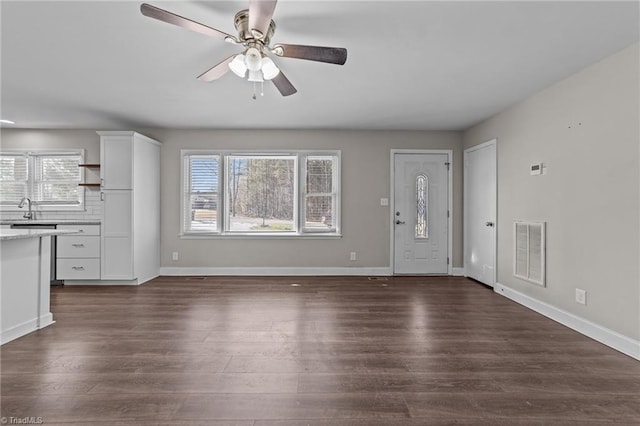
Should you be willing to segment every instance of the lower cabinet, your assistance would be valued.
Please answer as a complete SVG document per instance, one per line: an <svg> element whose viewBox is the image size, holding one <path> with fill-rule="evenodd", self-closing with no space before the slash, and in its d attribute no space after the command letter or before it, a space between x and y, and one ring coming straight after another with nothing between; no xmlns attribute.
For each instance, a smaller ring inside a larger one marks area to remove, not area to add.
<svg viewBox="0 0 640 426"><path fill-rule="evenodd" d="M79 230L77 234L62 235L57 237L56 251L56 278L59 280L85 280L100 279L100 225L58 225L56 229L64 229Z"/></svg>
<svg viewBox="0 0 640 426"><path fill-rule="evenodd" d="M135 279L133 266L134 262L133 243L133 194L131 190L106 190L102 191L103 207L101 261L101 279L106 280L131 280Z"/></svg>

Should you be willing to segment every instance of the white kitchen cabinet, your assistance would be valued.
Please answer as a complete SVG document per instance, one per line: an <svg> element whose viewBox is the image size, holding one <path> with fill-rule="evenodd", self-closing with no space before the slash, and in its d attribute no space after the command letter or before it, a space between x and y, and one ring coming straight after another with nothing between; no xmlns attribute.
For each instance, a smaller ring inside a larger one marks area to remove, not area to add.
<svg viewBox="0 0 640 426"><path fill-rule="evenodd" d="M102 248L105 255L102 256L102 279L117 280L134 280L133 259L133 224L132 215L133 211L132 190L104 190L102 195L103 205L103 229Z"/></svg>
<svg viewBox="0 0 640 426"><path fill-rule="evenodd" d="M98 132L101 136L100 154L101 160L100 174L101 188L105 190L132 189L133 164L132 145L134 137L131 132Z"/></svg>
<svg viewBox="0 0 640 426"><path fill-rule="evenodd" d="M100 280L100 225L58 225L56 229L69 230L76 230L80 232L74 234L57 236L56 244L56 279L61 280Z"/></svg>
<svg viewBox="0 0 640 426"><path fill-rule="evenodd" d="M119 281L123 283L140 284L159 275L160 261L160 143L136 132L118 132L107 131L98 133L101 138L101 175L103 211L101 239L101 279Z"/></svg>

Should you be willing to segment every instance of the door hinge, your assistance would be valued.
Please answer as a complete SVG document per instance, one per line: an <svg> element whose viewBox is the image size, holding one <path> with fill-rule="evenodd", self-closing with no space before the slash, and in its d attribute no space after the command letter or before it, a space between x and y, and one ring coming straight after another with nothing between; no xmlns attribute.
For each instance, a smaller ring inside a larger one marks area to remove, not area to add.
<svg viewBox="0 0 640 426"><path fill-rule="evenodd" d="M450 263L450 260L448 256L447 258L447 265L451 264Z"/></svg>
<svg viewBox="0 0 640 426"><path fill-rule="evenodd" d="M450 167L450 164L452 163L448 162L443 163L446 165L447 169L448 171Z"/></svg>
<svg viewBox="0 0 640 426"><path fill-rule="evenodd" d="M450 212L451 211L447 210L447 218L451 217L450 216Z"/></svg>

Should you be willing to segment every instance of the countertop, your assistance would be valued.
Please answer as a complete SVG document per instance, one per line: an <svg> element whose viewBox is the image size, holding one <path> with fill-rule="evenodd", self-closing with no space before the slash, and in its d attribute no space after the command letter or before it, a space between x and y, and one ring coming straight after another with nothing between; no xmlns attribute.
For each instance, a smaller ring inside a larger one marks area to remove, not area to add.
<svg viewBox="0 0 640 426"><path fill-rule="evenodd" d="M0 219L0 225L5 225L18 224L22 225L27 224L37 224L41 225L46 224L51 224L58 225L56 224L85 225L100 225L100 221L92 220L70 219L36 219L32 220L26 219Z"/></svg>
<svg viewBox="0 0 640 426"><path fill-rule="evenodd" d="M42 237L49 236L65 234L73 234L79 231L69 230L45 229L0 229L0 241Z"/></svg>

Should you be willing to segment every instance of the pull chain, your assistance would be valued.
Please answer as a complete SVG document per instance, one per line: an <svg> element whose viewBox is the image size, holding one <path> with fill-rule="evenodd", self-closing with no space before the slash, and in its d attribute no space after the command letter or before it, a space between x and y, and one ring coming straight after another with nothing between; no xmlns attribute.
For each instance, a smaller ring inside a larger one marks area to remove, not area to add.
<svg viewBox="0 0 640 426"><path fill-rule="evenodd" d="M255 100L256 100L256 84L257 83L253 82L253 94L252 99Z"/></svg>

